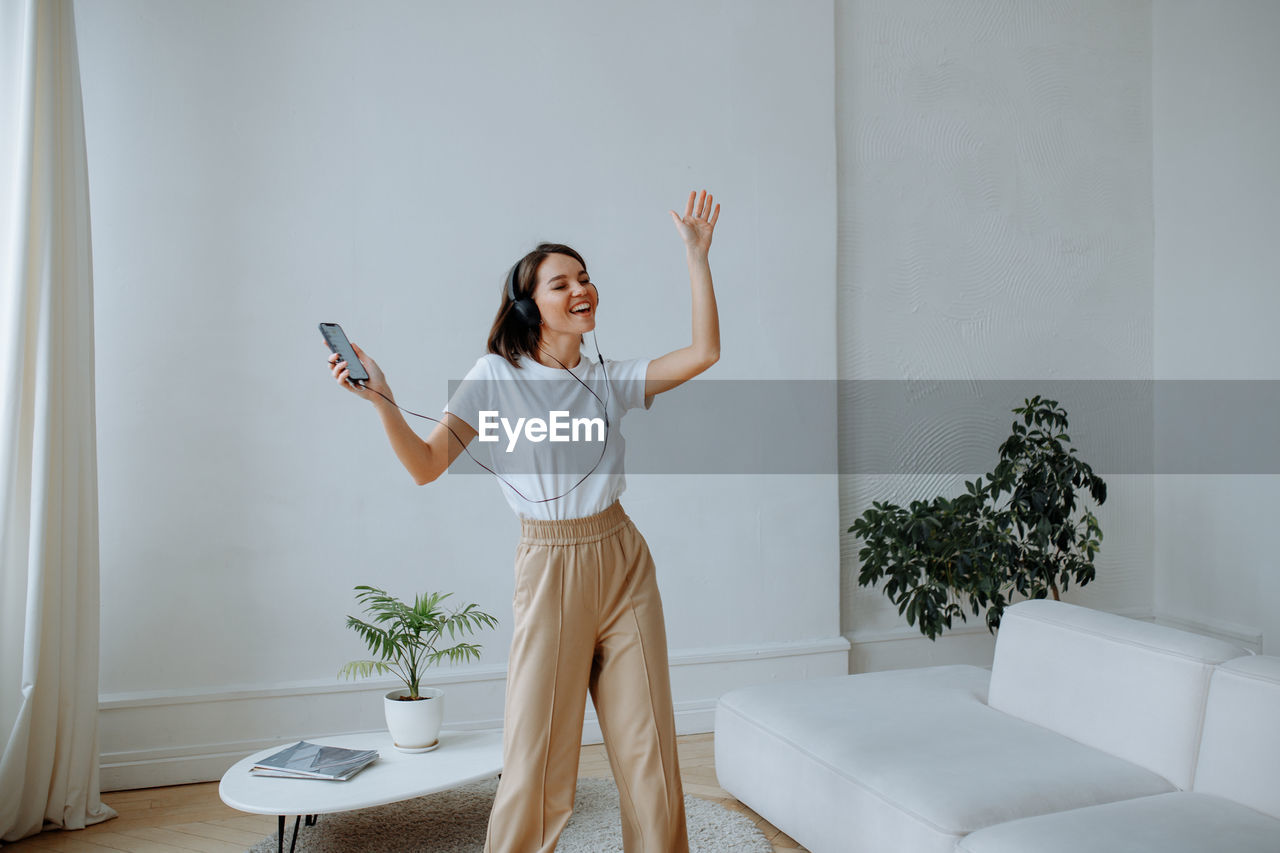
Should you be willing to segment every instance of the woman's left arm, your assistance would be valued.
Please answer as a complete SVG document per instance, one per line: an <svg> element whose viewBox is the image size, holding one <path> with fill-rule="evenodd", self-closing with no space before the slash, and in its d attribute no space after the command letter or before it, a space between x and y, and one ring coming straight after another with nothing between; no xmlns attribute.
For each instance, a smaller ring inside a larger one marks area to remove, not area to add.
<svg viewBox="0 0 1280 853"><path fill-rule="evenodd" d="M718 315L708 257L713 231L720 211L717 203L712 211L713 196L704 192L699 196L696 191L690 193L684 217L678 217L674 211L669 211L686 248L686 256L690 274L692 297L692 344L664 355L651 361L646 372L645 397L651 396L674 388L706 370L718 360L720 351Z"/></svg>

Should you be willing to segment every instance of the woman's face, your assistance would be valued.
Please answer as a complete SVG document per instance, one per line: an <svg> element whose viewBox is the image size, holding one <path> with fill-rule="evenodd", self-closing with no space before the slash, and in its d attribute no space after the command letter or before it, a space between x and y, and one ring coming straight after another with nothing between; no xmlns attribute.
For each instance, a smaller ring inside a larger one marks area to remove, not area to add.
<svg viewBox="0 0 1280 853"><path fill-rule="evenodd" d="M551 254L544 258L538 268L533 296L542 317L544 332L549 331L583 334L594 329L597 304L597 293L581 263L571 256L560 254Z"/></svg>

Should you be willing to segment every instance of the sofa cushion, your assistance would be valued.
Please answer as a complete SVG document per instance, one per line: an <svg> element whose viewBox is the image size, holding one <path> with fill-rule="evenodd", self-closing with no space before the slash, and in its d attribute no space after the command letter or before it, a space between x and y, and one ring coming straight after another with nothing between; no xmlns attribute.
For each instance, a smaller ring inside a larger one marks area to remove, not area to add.
<svg viewBox="0 0 1280 853"><path fill-rule="evenodd" d="M1241 657L1223 664L1214 672L1210 685L1204 728L1193 790L1235 800L1276 818L1280 818L1280 656ZM1280 850L1279 836L1275 847Z"/></svg>
<svg viewBox="0 0 1280 853"><path fill-rule="evenodd" d="M1216 664L1247 653L1228 643L1179 630L1054 601L1034 599L1006 608L998 634L989 692L990 706L1157 772L1184 790L1191 788L1209 680Z"/></svg>
<svg viewBox="0 0 1280 853"><path fill-rule="evenodd" d="M1175 792L1014 821L985 829L961 839L955 850L965 853L1133 853L1144 850L1162 853L1206 853L1210 851L1230 851L1234 853L1276 853L1280 848L1280 821L1229 800L1205 794Z"/></svg>
<svg viewBox="0 0 1280 853"><path fill-rule="evenodd" d="M715 763L721 786L812 851L950 851L959 837L982 827L1025 816L1171 791L1174 786L1153 772L986 706L987 671L976 667L946 666L751 686L726 693L716 706Z"/></svg>

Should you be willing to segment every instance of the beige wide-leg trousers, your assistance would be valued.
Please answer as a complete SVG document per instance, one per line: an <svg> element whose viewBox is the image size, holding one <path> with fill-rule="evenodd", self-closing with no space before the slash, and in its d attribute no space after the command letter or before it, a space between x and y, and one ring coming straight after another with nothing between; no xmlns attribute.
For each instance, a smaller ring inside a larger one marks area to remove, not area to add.
<svg viewBox="0 0 1280 853"><path fill-rule="evenodd" d="M625 853L688 853L688 845L682 785L679 773L663 614L649 547L617 501L597 515L561 521L524 520L516 558L513 635L506 688L504 732L504 766L488 826L485 853L552 853L573 809L587 691L593 699L620 799Z"/></svg>

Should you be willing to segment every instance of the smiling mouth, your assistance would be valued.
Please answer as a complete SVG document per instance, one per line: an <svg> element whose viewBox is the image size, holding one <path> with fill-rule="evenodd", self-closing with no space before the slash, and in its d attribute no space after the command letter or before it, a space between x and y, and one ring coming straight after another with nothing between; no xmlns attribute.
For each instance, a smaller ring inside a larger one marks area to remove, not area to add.
<svg viewBox="0 0 1280 853"><path fill-rule="evenodd" d="M580 316L584 316L591 313L593 307L588 303L583 303L570 311L571 314Z"/></svg>

